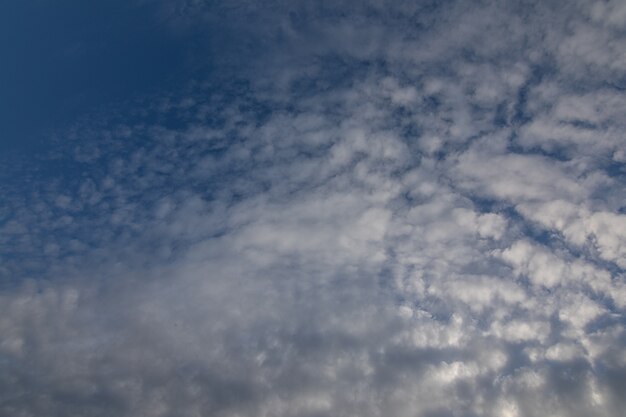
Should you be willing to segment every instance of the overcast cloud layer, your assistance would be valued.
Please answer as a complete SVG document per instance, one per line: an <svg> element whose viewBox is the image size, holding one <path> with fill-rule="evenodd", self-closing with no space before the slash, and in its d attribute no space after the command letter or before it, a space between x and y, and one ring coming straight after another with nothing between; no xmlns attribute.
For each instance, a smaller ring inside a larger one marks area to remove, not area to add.
<svg viewBox="0 0 626 417"><path fill-rule="evenodd" d="M147 1L158 11L153 18L170 34L209 32L202 47L222 53L219 72L174 91L159 91L82 119L57 133L54 152L2 168L0 215L0 416L433 417L622 416L626 407L626 69L626 3L618 1L433 1L233 1L219 5L198 0Z"/></svg>

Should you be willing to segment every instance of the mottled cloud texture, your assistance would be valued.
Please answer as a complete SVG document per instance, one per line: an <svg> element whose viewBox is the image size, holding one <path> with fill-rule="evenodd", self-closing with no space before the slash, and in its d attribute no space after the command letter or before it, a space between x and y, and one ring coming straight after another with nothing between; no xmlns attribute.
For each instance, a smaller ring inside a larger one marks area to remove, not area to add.
<svg viewBox="0 0 626 417"><path fill-rule="evenodd" d="M157 18L169 32L213 30L221 34L206 43L225 42L223 78L192 82L186 90L161 92L80 121L58 134L58 151L20 183L3 185L0 218L0 416L438 417L622 416L626 405L626 137L626 3L618 1L431 1L245 2L162 1Z"/></svg>

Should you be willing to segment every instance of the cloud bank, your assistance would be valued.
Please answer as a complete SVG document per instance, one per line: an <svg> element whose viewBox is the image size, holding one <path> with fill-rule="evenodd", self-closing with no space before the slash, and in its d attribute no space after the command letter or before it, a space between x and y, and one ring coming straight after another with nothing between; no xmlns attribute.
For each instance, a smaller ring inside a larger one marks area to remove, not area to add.
<svg viewBox="0 0 626 417"><path fill-rule="evenodd" d="M158 18L170 31L218 30L232 50L223 51L235 72L122 105L120 110L82 120L59 134L58 152L39 164L39 170L1 187L5 198L0 210L0 415L13 416L425 416L620 416L626 406L626 281L626 150L623 134L626 117L625 7L619 2L358 2L233 2L223 7L206 1L159 2Z"/></svg>

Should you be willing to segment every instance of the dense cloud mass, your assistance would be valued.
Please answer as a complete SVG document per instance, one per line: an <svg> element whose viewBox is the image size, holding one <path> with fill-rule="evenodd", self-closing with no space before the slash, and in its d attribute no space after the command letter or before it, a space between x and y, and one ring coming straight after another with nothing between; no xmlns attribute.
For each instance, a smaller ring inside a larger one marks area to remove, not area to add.
<svg viewBox="0 0 626 417"><path fill-rule="evenodd" d="M213 30L206 48L225 47L221 77L191 82L185 89L155 93L81 120L57 134L59 146L28 177L1 185L0 228L0 416L410 417L622 416L626 405L626 93L626 3L618 1L429 1L215 2L196 0L157 0L157 20L170 32Z"/></svg>

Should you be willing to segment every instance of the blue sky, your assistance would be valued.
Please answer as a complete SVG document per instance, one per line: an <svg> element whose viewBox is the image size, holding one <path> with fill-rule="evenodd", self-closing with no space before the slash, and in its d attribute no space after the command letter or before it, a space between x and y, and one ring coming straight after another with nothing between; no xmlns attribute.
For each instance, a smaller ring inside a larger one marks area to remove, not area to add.
<svg viewBox="0 0 626 417"><path fill-rule="evenodd" d="M1 5L3 64L0 75L3 83L2 122L6 139L2 141L3 149L11 150L44 145L50 130L66 126L76 119L136 97L178 87L186 83L196 75L199 69L205 77L219 56L208 49L198 50L198 46L214 33L177 33L167 29L167 22L159 16L159 7L150 2L109 1L90 4L76 0L51 1L42 0ZM199 58L200 53L208 55Z"/></svg>
<svg viewBox="0 0 626 417"><path fill-rule="evenodd" d="M0 416L278 416L441 417L622 416L626 395L626 274L626 95L626 8L621 2L393 1L256 1L146 0L92 3L40 1L0 6L3 65L0 69L0 146Z"/></svg>

